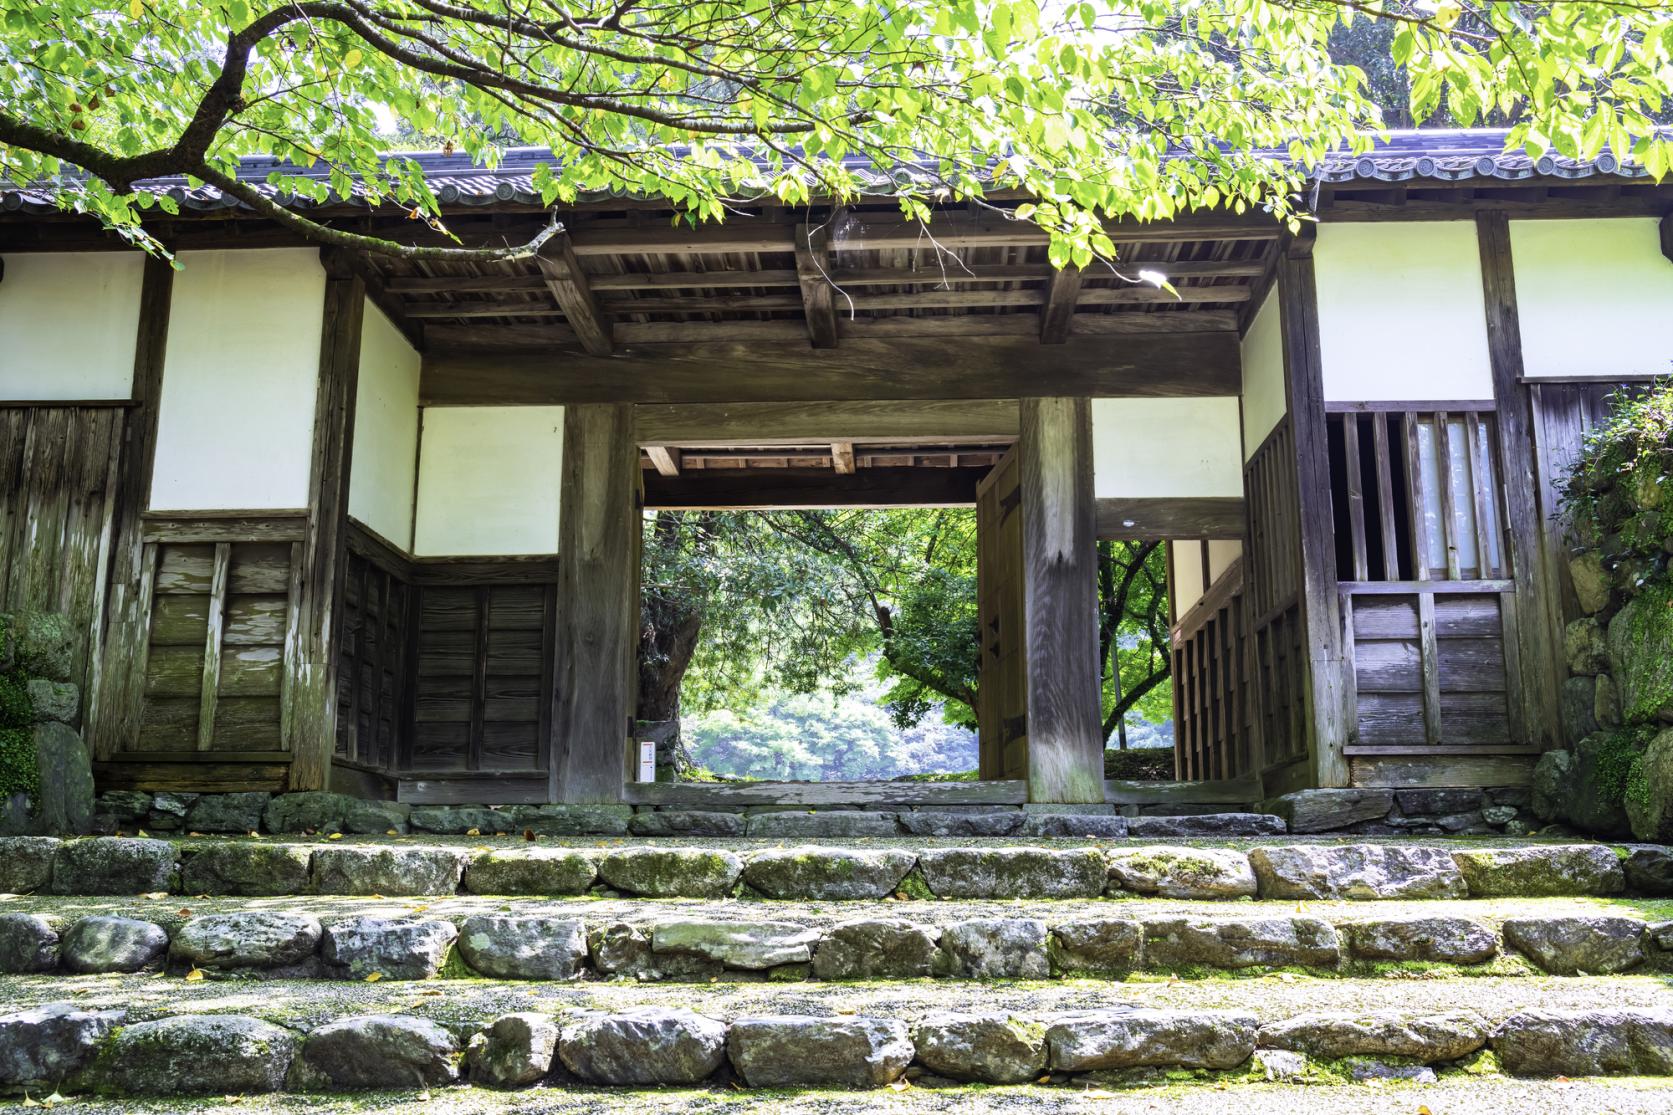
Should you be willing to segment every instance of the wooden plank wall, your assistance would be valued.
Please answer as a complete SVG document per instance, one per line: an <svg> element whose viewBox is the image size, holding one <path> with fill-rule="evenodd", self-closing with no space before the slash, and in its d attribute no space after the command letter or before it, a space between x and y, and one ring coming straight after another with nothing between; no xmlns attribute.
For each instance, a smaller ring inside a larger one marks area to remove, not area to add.
<svg viewBox="0 0 1673 1115"><path fill-rule="evenodd" d="M70 616L76 628L73 671L85 694L91 691L102 626L119 459L127 410L118 406L48 405L0 408L0 610L36 610L60 612Z"/></svg>
<svg viewBox="0 0 1673 1115"><path fill-rule="evenodd" d="M1305 635L1302 625L1298 503L1291 418L1286 414L1246 463L1243 476L1249 509L1249 535L1244 557L1246 628L1252 643L1261 775L1273 775L1306 759L1309 754Z"/></svg>
<svg viewBox="0 0 1673 1115"><path fill-rule="evenodd" d="M1017 454L1013 447L977 487L978 558L978 608L981 645L978 689L979 773L982 780L1025 779L1027 768L1027 729L1026 646L1023 636L1022 537L1020 475Z"/></svg>
<svg viewBox="0 0 1673 1115"><path fill-rule="evenodd" d="M1182 616L1172 631L1172 672L1174 693L1176 778L1183 780L1229 779L1256 772L1259 763L1252 651L1247 633L1242 560L1237 560L1211 585L1202 599Z"/></svg>
<svg viewBox="0 0 1673 1115"><path fill-rule="evenodd" d="M410 698L408 637L416 596L402 564L382 560L351 545L347 559L338 647L338 705L336 757L377 770L393 770L398 764L398 744L411 725L406 703Z"/></svg>

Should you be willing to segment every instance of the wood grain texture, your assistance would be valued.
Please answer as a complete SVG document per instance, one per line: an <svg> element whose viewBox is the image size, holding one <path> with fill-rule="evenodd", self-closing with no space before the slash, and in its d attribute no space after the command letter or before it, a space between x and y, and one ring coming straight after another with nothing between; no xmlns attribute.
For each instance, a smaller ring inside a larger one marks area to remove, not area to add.
<svg viewBox="0 0 1673 1115"><path fill-rule="evenodd" d="M335 744L338 688L335 640L340 618L340 596L346 561L345 534L362 327L365 301L364 285L359 276L334 274L328 257L321 353L316 399L307 539L303 545L303 568L298 637L294 654L287 655L284 700L289 709L289 742L294 759L290 779L292 789L325 789Z"/></svg>
<svg viewBox="0 0 1673 1115"><path fill-rule="evenodd" d="M1348 712L1344 707L1340 621L1337 612L1335 544L1314 266L1308 241L1292 242L1278 265L1282 339L1288 414L1293 425L1300 573L1305 662L1307 731L1318 786L1337 787L1347 784L1348 770L1341 750L1346 744Z"/></svg>
<svg viewBox="0 0 1673 1115"><path fill-rule="evenodd" d="M1095 500L1096 538L1101 539L1141 540L1146 539L1242 539L1247 527L1245 499L1234 497L1129 498L1100 497Z"/></svg>
<svg viewBox="0 0 1673 1115"><path fill-rule="evenodd" d="M839 348L815 349L780 343L710 342L617 345L617 355L607 359L592 356L578 346L556 345L533 351L432 348L425 356L420 390L425 404L516 404L792 402L994 398L1060 395L1099 397L1184 397L1237 395L1241 388L1240 356L1235 331L1132 335L1115 344L1105 337L1078 334L1051 348L1050 364L1043 361L1039 342L1032 336L843 338Z"/></svg>
<svg viewBox="0 0 1673 1115"><path fill-rule="evenodd" d="M208 751L214 746L216 711L221 685L223 642L232 546L223 542L215 545L212 579L205 612L205 632L197 738L197 750Z"/></svg>
<svg viewBox="0 0 1673 1115"><path fill-rule="evenodd" d="M1368 787L1421 788L1463 787L1467 788L1528 786L1537 756L1486 755L1447 755L1439 756L1356 756L1349 760L1352 785Z"/></svg>
<svg viewBox="0 0 1673 1115"><path fill-rule="evenodd" d="M1048 282L1040 318L1041 325L1040 339L1043 344L1056 345L1064 343L1073 330L1076 308L1082 293L1082 272L1079 267L1070 266L1053 271Z"/></svg>
<svg viewBox="0 0 1673 1115"><path fill-rule="evenodd" d="M634 656L637 652L638 453L633 440L633 414L630 406L579 406L566 409L560 503L560 566L557 594L556 686L549 790L551 800L579 803L619 802L624 780L624 751L631 727Z"/></svg>
<svg viewBox="0 0 1673 1115"><path fill-rule="evenodd" d="M610 320L600 310L585 274L581 268L568 234L560 233L543 244L536 261L547 288L563 313L567 323L587 352L595 356L608 357L614 350Z"/></svg>
<svg viewBox="0 0 1673 1115"><path fill-rule="evenodd" d="M975 502L975 489L987 468L867 468L844 474L831 469L715 469L689 470L674 478L651 472L644 477L644 507L661 509L706 510L786 509L831 507L970 506Z"/></svg>
<svg viewBox="0 0 1673 1115"><path fill-rule="evenodd" d="M1019 453L1023 545L1024 623L1026 650L1029 794L1031 802L1102 802L1103 745L1098 670L1096 558L1089 402L1083 398L1026 399L1022 402Z"/></svg>
<svg viewBox="0 0 1673 1115"><path fill-rule="evenodd" d="M1527 386L1521 383L1523 368L1520 325L1508 218L1504 212L1486 212L1476 215L1486 313L1489 354L1495 395L1499 456L1505 508L1504 534L1514 581L1518 672L1515 697L1523 707L1522 725L1529 734L1527 742L1545 749L1562 746L1557 699L1564 667L1560 653L1562 614L1557 582L1547 571L1539 514L1532 413Z"/></svg>
<svg viewBox="0 0 1673 1115"><path fill-rule="evenodd" d="M1015 399L970 399L966 400L846 401L821 400L816 403L726 403L670 405L640 405L634 408L635 440L641 445L673 445L690 448L740 444L762 445L815 443L830 439L886 442L891 445L950 440L974 441L1014 439L1018 431L1018 405Z"/></svg>

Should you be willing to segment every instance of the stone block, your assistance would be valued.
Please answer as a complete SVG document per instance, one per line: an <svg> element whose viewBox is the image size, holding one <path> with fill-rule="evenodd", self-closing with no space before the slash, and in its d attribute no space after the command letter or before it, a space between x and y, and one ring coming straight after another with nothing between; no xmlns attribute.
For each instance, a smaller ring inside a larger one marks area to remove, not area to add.
<svg viewBox="0 0 1673 1115"><path fill-rule="evenodd" d="M1588 616L1568 623L1564 629L1563 656L1570 672L1576 675L1596 675L1607 671L1609 667L1608 650L1603 627L1596 618Z"/></svg>
<svg viewBox="0 0 1673 1115"><path fill-rule="evenodd" d="M1660 846L1633 847L1622 864L1628 888L1635 893L1657 897L1673 896L1673 849Z"/></svg>
<svg viewBox="0 0 1673 1115"><path fill-rule="evenodd" d="M518 827L517 819L511 811L504 811L481 805L419 805L412 808L407 818L410 829L415 832L442 835L491 835L513 831Z"/></svg>
<svg viewBox="0 0 1673 1115"><path fill-rule="evenodd" d="M551 1071L559 1035L557 1024L545 1015L530 1013L516 1013L498 1017L486 1030L473 1036L467 1047L466 1062L469 1079L473 1085L504 1089L528 1086L538 1082Z"/></svg>
<svg viewBox="0 0 1673 1115"><path fill-rule="evenodd" d="M1613 595L1613 577L1604 567L1600 552L1588 550L1570 557L1568 563L1572 583L1582 610L1591 615L1602 612L1608 608Z"/></svg>
<svg viewBox="0 0 1673 1115"><path fill-rule="evenodd" d="M56 838L43 836L0 837L0 894L24 894L45 890L50 886L54 858L62 842Z"/></svg>
<svg viewBox="0 0 1673 1115"><path fill-rule="evenodd" d="M650 942L653 953L688 955L715 962L728 968L759 971L790 964L810 963L813 946L820 938L819 931L798 924L760 920L736 922L694 918L661 920L650 928Z"/></svg>
<svg viewBox="0 0 1673 1115"><path fill-rule="evenodd" d="M193 917L178 930L170 947L170 963L177 967L226 974L287 976L293 978L315 975L317 971L317 954L323 935L322 925L312 916L272 911L246 911Z"/></svg>
<svg viewBox="0 0 1673 1115"><path fill-rule="evenodd" d="M1052 849L1008 847L991 849L965 848L925 850L918 855L918 865L931 892L942 898L997 899L1041 898L1088 898L1100 896L1106 887L1108 868L1102 856L1093 849Z"/></svg>
<svg viewBox="0 0 1673 1115"><path fill-rule="evenodd" d="M1362 960L1380 961L1478 964L1490 959L1498 953L1497 936L1490 927L1468 918L1452 916L1409 915L1362 920L1339 927L1339 931L1346 939L1351 955Z"/></svg>
<svg viewBox="0 0 1673 1115"><path fill-rule="evenodd" d="M1164 839L1282 835L1289 830L1283 817L1272 814L1235 812L1164 816L1142 816L1130 819L1129 834L1135 838Z"/></svg>
<svg viewBox="0 0 1673 1115"><path fill-rule="evenodd" d="M362 917L332 924L326 927L321 954L330 972L342 978L362 980L373 973L384 979L416 980L433 978L438 975L458 931L451 922L432 920L394 920L372 917Z"/></svg>
<svg viewBox="0 0 1673 1115"><path fill-rule="evenodd" d="M67 970L78 973L134 972L160 964L169 946L168 934L160 925L137 919L105 915L80 918L62 935L60 946L62 962Z"/></svg>
<svg viewBox="0 0 1673 1115"><path fill-rule="evenodd" d="M741 837L746 829L744 819L740 814L729 812L690 810L660 810L652 812L635 813L628 824L631 835L643 837Z"/></svg>
<svg viewBox="0 0 1673 1115"><path fill-rule="evenodd" d="M1448 851L1440 848L1405 845L1376 844L1310 845L1262 846L1251 849L1248 858L1259 881L1260 895L1268 899L1455 899L1467 896L1463 877Z"/></svg>
<svg viewBox="0 0 1673 1115"><path fill-rule="evenodd" d="M1510 848L1459 850L1452 855L1464 876L1472 898L1612 895L1624 890L1625 880L1620 860L1610 847L1587 844Z"/></svg>
<svg viewBox="0 0 1673 1115"><path fill-rule="evenodd" d="M913 1029L912 1040L918 1062L931 1071L948 1079L1001 1085L1030 1083L1046 1070L1047 1056L1044 1026L1021 1021L996 1012L977 1013L937 1013L924 1018Z"/></svg>
<svg viewBox="0 0 1673 1115"><path fill-rule="evenodd" d="M314 889L320 894L365 896L374 895L395 896L450 895L457 891L467 852L450 848L394 847L340 845L315 849L312 858L312 878Z"/></svg>
<svg viewBox="0 0 1673 1115"><path fill-rule="evenodd" d="M695 848L668 848L640 847L608 852L598 862L598 873L602 882L617 890L648 897L718 898L729 894L737 884L743 869L743 860L733 852Z"/></svg>
<svg viewBox="0 0 1673 1115"><path fill-rule="evenodd" d="M1673 1076L1673 1009L1659 1007L1634 1009L1557 1010L1537 1008L1518 1011L1499 1025L1492 1035L1492 1046L1506 1072L1513 1075L1581 1077L1603 1075Z"/></svg>
<svg viewBox="0 0 1673 1115"><path fill-rule="evenodd" d="M1131 849L1114 849L1108 853L1111 890L1118 888L1139 894L1181 899L1225 899L1255 896L1257 883L1248 856L1239 850L1153 846Z"/></svg>
<svg viewBox="0 0 1673 1115"><path fill-rule="evenodd" d="M960 978L983 980L1012 979L1044 979L1050 977L1050 962L1047 950L1047 931L1043 921L1029 918L977 918L963 920L943 929L940 943L950 974Z"/></svg>
<svg viewBox="0 0 1673 1115"><path fill-rule="evenodd" d="M60 955L60 936L54 923L43 915L31 913L0 913L0 974L36 974L54 971L58 967Z"/></svg>
<svg viewBox="0 0 1673 1115"><path fill-rule="evenodd" d="M1024 828L1025 814L1015 809L986 812L922 809L899 814L899 822L906 832L913 835L940 837L987 837L1012 835Z"/></svg>
<svg viewBox="0 0 1673 1115"><path fill-rule="evenodd" d="M213 844L186 850L181 867L181 888L184 893L196 895L271 896L305 894L310 886L311 850L304 846L250 841Z"/></svg>
<svg viewBox="0 0 1673 1115"><path fill-rule="evenodd" d="M359 800L346 795L321 791L302 791L277 795L270 800L264 811L263 824L266 831L274 833L316 833L327 834L344 831L345 819Z"/></svg>
<svg viewBox="0 0 1673 1115"><path fill-rule="evenodd" d="M1116 979L1124 978L1141 964L1144 935L1143 926L1136 920L1120 918L1087 918L1055 924L1051 929L1050 954L1054 970L1064 975Z"/></svg>
<svg viewBox="0 0 1673 1115"><path fill-rule="evenodd" d="M512 812L516 828L529 830L538 835L561 836L593 835L600 836L627 836L634 809L629 805L589 805L543 804L516 807Z"/></svg>
<svg viewBox="0 0 1673 1115"><path fill-rule="evenodd" d="M750 854L742 878L751 887L769 897L783 899L832 900L882 899L894 893L916 862L916 854L899 850L862 850L811 846L787 849L776 849Z"/></svg>
<svg viewBox="0 0 1673 1115"><path fill-rule="evenodd" d="M74 1080L90 1065L107 1036L126 1019L125 1010L91 1010L71 1003L57 1003L0 1016L0 1089L26 1088L67 1090L67 1082Z"/></svg>
<svg viewBox="0 0 1673 1115"><path fill-rule="evenodd" d="M465 889L473 894L496 895L539 895L556 896L586 894L596 880L597 868L593 858L583 851L573 849L528 847L514 850L483 852L472 857L464 871L463 882Z"/></svg>
<svg viewBox="0 0 1673 1115"><path fill-rule="evenodd" d="M26 690L38 720L59 722L68 725L75 725L80 711L80 687L71 682L57 682L38 677L27 679Z"/></svg>
<svg viewBox="0 0 1673 1115"><path fill-rule="evenodd" d="M895 836L901 832L897 813L853 810L824 810L816 812L792 811L753 814L746 818L746 832L749 837L772 838L843 838Z"/></svg>
<svg viewBox="0 0 1673 1115"><path fill-rule="evenodd" d="M1270 811L1285 820L1289 833L1302 834L1340 830L1359 822L1381 820L1394 808L1393 791L1386 789L1305 789L1286 794L1269 803Z"/></svg>
<svg viewBox="0 0 1673 1115"><path fill-rule="evenodd" d="M1327 969L1336 967L1340 959L1340 941L1335 928L1320 919L1308 917L1270 917L1222 919L1170 915L1141 918L1145 936L1143 954L1147 968L1175 969L1200 966L1235 969L1260 966L1298 966Z"/></svg>
<svg viewBox="0 0 1673 1115"><path fill-rule="evenodd" d="M60 895L129 895L169 891L176 870L177 852L175 846L168 841L140 838L98 837L61 843L54 853L52 890Z"/></svg>
<svg viewBox="0 0 1673 1115"><path fill-rule="evenodd" d="M813 972L820 980L900 980L932 977L937 972L939 929L888 918L867 918L842 923L828 930L817 944L813 956Z"/></svg>
<svg viewBox="0 0 1673 1115"><path fill-rule="evenodd" d="M1129 836L1129 819L1123 816L1107 814L1061 813L1051 812L1028 812L1021 815L1022 821L1016 835L1043 838L1099 838L1120 839Z"/></svg>
<svg viewBox="0 0 1673 1115"><path fill-rule="evenodd" d="M685 1009L642 1007L615 1013L579 1012L567 1018L559 1039L558 1054L566 1068L587 1083L623 1087L687 1087L705 1082L718 1071L726 1059L726 1024Z"/></svg>
<svg viewBox="0 0 1673 1115"><path fill-rule="evenodd" d="M1072 1072L1150 1067L1224 1070L1237 1067L1247 1061L1255 1049L1256 1021L1252 1015L1226 1011L1186 1011L1137 1008L1100 1011L1064 1016L1049 1024L1045 1034L1053 1069Z"/></svg>
<svg viewBox="0 0 1673 1115"><path fill-rule="evenodd" d="M122 1027L105 1044L92 1070L99 1092L122 1095L261 1094L281 1091L297 1048L297 1036L289 1030L254 1018L232 1015L193 1015L187 1014Z"/></svg>
<svg viewBox="0 0 1673 1115"><path fill-rule="evenodd" d="M1428 1064L1457 1060L1485 1046L1489 1036L1489 1025L1477 1014L1466 1011L1423 1012L1398 1010L1378 1010L1349 1013L1316 1012L1262 1024L1257 1039L1261 1047L1298 1052L1317 1059L1330 1060L1361 1056L1406 1058Z"/></svg>
<svg viewBox="0 0 1673 1115"><path fill-rule="evenodd" d="M337 1020L313 1029L301 1045L301 1071L295 1084L343 1089L404 1089L446 1085L457 1081L458 1044L452 1033L437 1023L417 1017L390 1015L366 1015Z"/></svg>
<svg viewBox="0 0 1673 1115"><path fill-rule="evenodd" d="M915 1053L905 1024L895 1020L847 1017L759 1017L734 1020L727 1037L727 1051L734 1068L748 1086L758 1088L866 1088L886 1086L901 1078Z"/></svg>
<svg viewBox="0 0 1673 1115"><path fill-rule="evenodd" d="M1509 918L1502 924L1506 943L1525 954L1544 970L1556 975L1606 975L1628 970L1644 962L1646 924L1636 919L1614 916L1584 916Z"/></svg>
<svg viewBox="0 0 1673 1115"><path fill-rule="evenodd" d="M460 927L458 948L465 961L475 971L490 978L566 981L579 976L587 957L585 925L578 919L531 914L527 915L478 915L467 918Z"/></svg>
<svg viewBox="0 0 1673 1115"><path fill-rule="evenodd" d="M263 792L234 793L202 795L192 804L185 817L185 829L190 832L247 834L260 831L264 813L273 795Z"/></svg>

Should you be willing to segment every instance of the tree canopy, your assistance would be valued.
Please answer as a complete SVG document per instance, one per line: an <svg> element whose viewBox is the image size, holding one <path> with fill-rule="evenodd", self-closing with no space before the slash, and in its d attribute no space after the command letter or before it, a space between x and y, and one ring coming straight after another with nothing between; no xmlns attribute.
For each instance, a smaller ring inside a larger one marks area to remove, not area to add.
<svg viewBox="0 0 1673 1115"><path fill-rule="evenodd" d="M736 201L776 198L786 204L884 193L921 218L935 201L1029 197L1018 213L1048 228L1058 264L1114 254L1099 221L1123 215L1160 219L1189 208L1270 206L1284 214L1299 167L1260 155L1277 149L1304 166L1382 122L1362 69L1331 60L1330 37L1344 24L1369 19L1389 25L1388 58L1410 84L1410 119L1425 120L1441 105L1459 125L1508 120L1511 146L1593 156L1606 144L1663 175L1673 146L1652 124L1673 87L1673 4L1644 0L1540 3L1478 0L151 0L0 0L0 176L55 185L60 201L151 247L139 220L171 200L132 189L142 179L179 174L217 187L271 218L321 242L409 256L468 252L479 258L528 254L534 244L492 248L402 247L285 209L234 173L239 155L266 154L329 171L320 178L273 170L270 186L306 199L353 196L396 204L443 228L437 200L411 158L383 156L396 118L436 145L492 165L510 144L547 145L555 154L535 177L546 202L557 207L600 192L662 197L689 220L720 220Z"/></svg>

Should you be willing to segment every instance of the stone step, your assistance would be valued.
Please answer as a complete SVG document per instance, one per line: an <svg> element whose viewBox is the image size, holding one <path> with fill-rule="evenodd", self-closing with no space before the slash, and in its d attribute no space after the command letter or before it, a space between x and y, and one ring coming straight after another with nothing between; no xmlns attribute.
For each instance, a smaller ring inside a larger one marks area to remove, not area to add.
<svg viewBox="0 0 1673 1115"><path fill-rule="evenodd" d="M298 897L281 900L175 899L18 898L0 912L0 972L48 974L154 970L195 980L233 977L402 980L492 978L532 980L747 981L1128 979L1159 975L1201 978L1224 972L1287 968L1323 974L1379 974L1391 977L1438 971L1588 975L1673 968L1673 926L1659 901L1619 899L1606 906L1578 899L1466 900L1447 902L1183 902L1158 898L1069 901L905 901L864 908L846 904L721 900L443 898L428 900Z"/></svg>
<svg viewBox="0 0 1673 1115"><path fill-rule="evenodd" d="M781 900L875 900L896 896L953 899L1064 899L1147 896L1213 899L1437 899L1673 893L1673 853L1665 847L1457 840L1449 843L1384 840L1356 843L1273 841L1244 847L1103 842L1077 846L900 842L792 847L727 842L677 845L646 841L587 847L516 838L473 844L374 838L303 841L268 839L105 837L63 840L49 837L0 837L0 893L242 895L573 895L611 893L656 898L742 895Z"/></svg>
<svg viewBox="0 0 1673 1115"><path fill-rule="evenodd" d="M201 986L160 1007L155 988L121 976L70 1002L40 998L42 980L7 980L17 1011L0 1017L0 1088L90 1089L117 1095L179 1095L442 1087L463 1082L500 1088L718 1086L748 1089L870 1089L909 1080L923 1086L964 1082L1081 1088L1158 1080L1344 1082L1510 1076L1673 1075L1673 1012L1656 980L1615 977L1589 982L1500 979L1436 981L1393 990L1372 981L1261 981L1260 993L1227 1003L1220 987L1163 984L1121 997L1084 989L988 988L963 996L906 984L834 988L826 995L766 984L743 996L706 987L672 994L628 985L610 985L557 998L508 994L494 987L415 1000L393 988L360 985L322 1002L308 998L307 985L278 981L251 986L252 994L207 996Z"/></svg>

